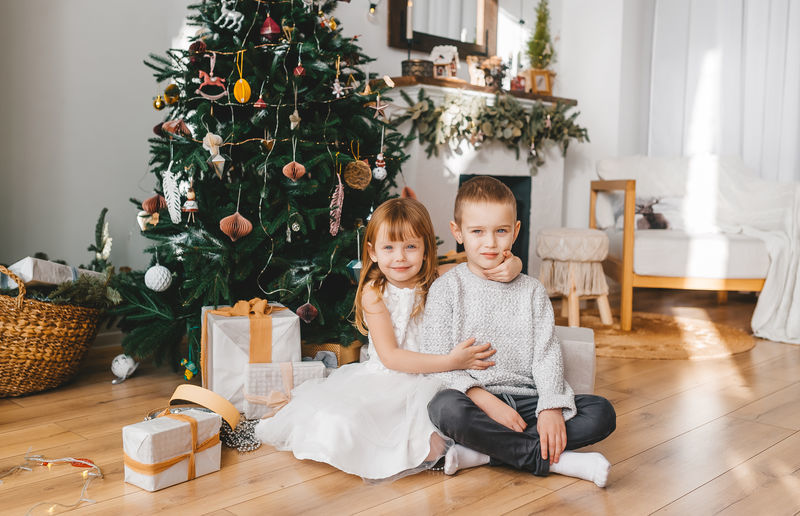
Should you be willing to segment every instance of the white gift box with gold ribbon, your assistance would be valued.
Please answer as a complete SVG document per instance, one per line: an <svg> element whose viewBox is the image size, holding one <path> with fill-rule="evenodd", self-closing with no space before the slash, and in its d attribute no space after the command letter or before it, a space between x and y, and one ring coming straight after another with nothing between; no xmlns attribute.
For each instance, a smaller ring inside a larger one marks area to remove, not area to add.
<svg viewBox="0 0 800 516"><path fill-rule="evenodd" d="M300 362L301 358L300 331L299 316L279 303L271 303L257 298L249 301L239 301L232 307L202 307L201 371L203 387L218 393L233 404L240 412L245 410L243 391L246 365L252 363Z"/></svg>
<svg viewBox="0 0 800 516"><path fill-rule="evenodd" d="M244 411L247 419L270 417L291 400L291 392L293 388L308 380L316 378L320 379L324 378L326 370L325 365L319 361L304 361L302 362L267 363L259 363L247 364L246 369L244 391Z"/></svg>
<svg viewBox="0 0 800 516"><path fill-rule="evenodd" d="M217 414L196 409L190 409L177 413L164 414L153 419L126 426L122 429L123 435L124 463L125 481L149 491L156 491L216 471L220 470L221 444L218 437L222 418Z"/></svg>

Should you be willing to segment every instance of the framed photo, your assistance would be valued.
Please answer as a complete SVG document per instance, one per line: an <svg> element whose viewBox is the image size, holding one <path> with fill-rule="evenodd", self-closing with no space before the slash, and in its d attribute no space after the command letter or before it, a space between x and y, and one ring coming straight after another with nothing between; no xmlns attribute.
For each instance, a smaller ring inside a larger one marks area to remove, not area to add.
<svg viewBox="0 0 800 516"><path fill-rule="evenodd" d="M551 71L535 69L531 71L531 89L533 93L548 95L552 95Z"/></svg>

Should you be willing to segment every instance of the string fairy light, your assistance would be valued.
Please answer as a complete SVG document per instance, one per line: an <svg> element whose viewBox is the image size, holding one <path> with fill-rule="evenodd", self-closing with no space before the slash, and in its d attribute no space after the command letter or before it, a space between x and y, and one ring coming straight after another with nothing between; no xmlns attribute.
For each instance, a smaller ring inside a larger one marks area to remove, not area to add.
<svg viewBox="0 0 800 516"><path fill-rule="evenodd" d="M39 465L52 470L53 465L67 463L75 467L88 468L80 473L83 480L83 485L78 500L71 504L67 504L56 502L41 501L31 506L25 514L31 515L34 509L42 505L50 505L47 511L49 514L53 514L57 508L70 509L76 508L84 502L92 504L97 502L87 497L87 491L90 484L96 478L103 479L104 476L99 466L89 459L69 457L53 459L47 458L37 454L35 455L25 455L25 462L0 473L0 478L4 478L18 471L32 471L32 466Z"/></svg>

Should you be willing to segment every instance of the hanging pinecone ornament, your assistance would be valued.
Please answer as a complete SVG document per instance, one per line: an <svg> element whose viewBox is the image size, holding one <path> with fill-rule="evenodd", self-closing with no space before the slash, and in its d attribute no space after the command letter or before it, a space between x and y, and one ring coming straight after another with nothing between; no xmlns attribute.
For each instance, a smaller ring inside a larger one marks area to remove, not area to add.
<svg viewBox="0 0 800 516"><path fill-rule="evenodd" d="M296 311L297 316L301 319L306 323L310 323L312 321L316 318L318 314L318 309L308 302L303 305L299 307Z"/></svg>
<svg viewBox="0 0 800 516"><path fill-rule="evenodd" d="M330 206L330 233L333 237L337 235L340 227L344 196L344 188L342 183L340 174L337 174L337 185L332 196Z"/></svg>
<svg viewBox="0 0 800 516"><path fill-rule="evenodd" d="M387 171L385 167L386 164L383 153L379 153L376 158L375 167L372 172L373 177L377 180L381 181L387 177Z"/></svg>
<svg viewBox="0 0 800 516"><path fill-rule="evenodd" d="M234 242L252 232L252 223L239 213L238 208L235 213L222 219L219 224L220 230L224 233Z"/></svg>
<svg viewBox="0 0 800 516"><path fill-rule="evenodd" d="M162 196L157 194L147 199L142 203L142 207L148 214L152 214L156 213L162 209L167 207L166 199Z"/></svg>
<svg viewBox="0 0 800 516"><path fill-rule="evenodd" d="M306 174L306 168L302 164L292 161L283 167L283 175L295 182L300 178Z"/></svg>
<svg viewBox="0 0 800 516"><path fill-rule="evenodd" d="M166 290L170 287L172 280L171 272L166 267L156 264L148 269L145 274L144 279L145 285L150 289L156 292L162 292Z"/></svg>
<svg viewBox="0 0 800 516"><path fill-rule="evenodd" d="M372 172L368 163L366 160L354 160L346 165L344 172L344 179L346 184L352 188L360 190L364 190L370 183L372 176Z"/></svg>

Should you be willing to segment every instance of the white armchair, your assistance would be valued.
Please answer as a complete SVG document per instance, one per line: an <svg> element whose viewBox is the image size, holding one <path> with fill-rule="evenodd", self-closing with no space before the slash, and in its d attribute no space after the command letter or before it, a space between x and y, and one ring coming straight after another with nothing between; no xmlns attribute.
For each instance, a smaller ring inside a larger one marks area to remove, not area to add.
<svg viewBox="0 0 800 516"><path fill-rule="evenodd" d="M752 204L744 192L736 192L727 185L742 166L741 162L709 156L701 158L660 158L637 156L602 160L597 165L599 180L591 182L589 227L607 230L610 242L608 258L604 263L605 273L621 284L620 322L622 330L631 330L632 320L633 288L640 287L720 291L722 300L728 291L761 291L771 263L765 243L761 239L725 230L745 223L736 212L738 203ZM662 201L664 208L657 222L670 224L667 229L639 229L648 227L648 218L636 213L654 201Z"/></svg>

